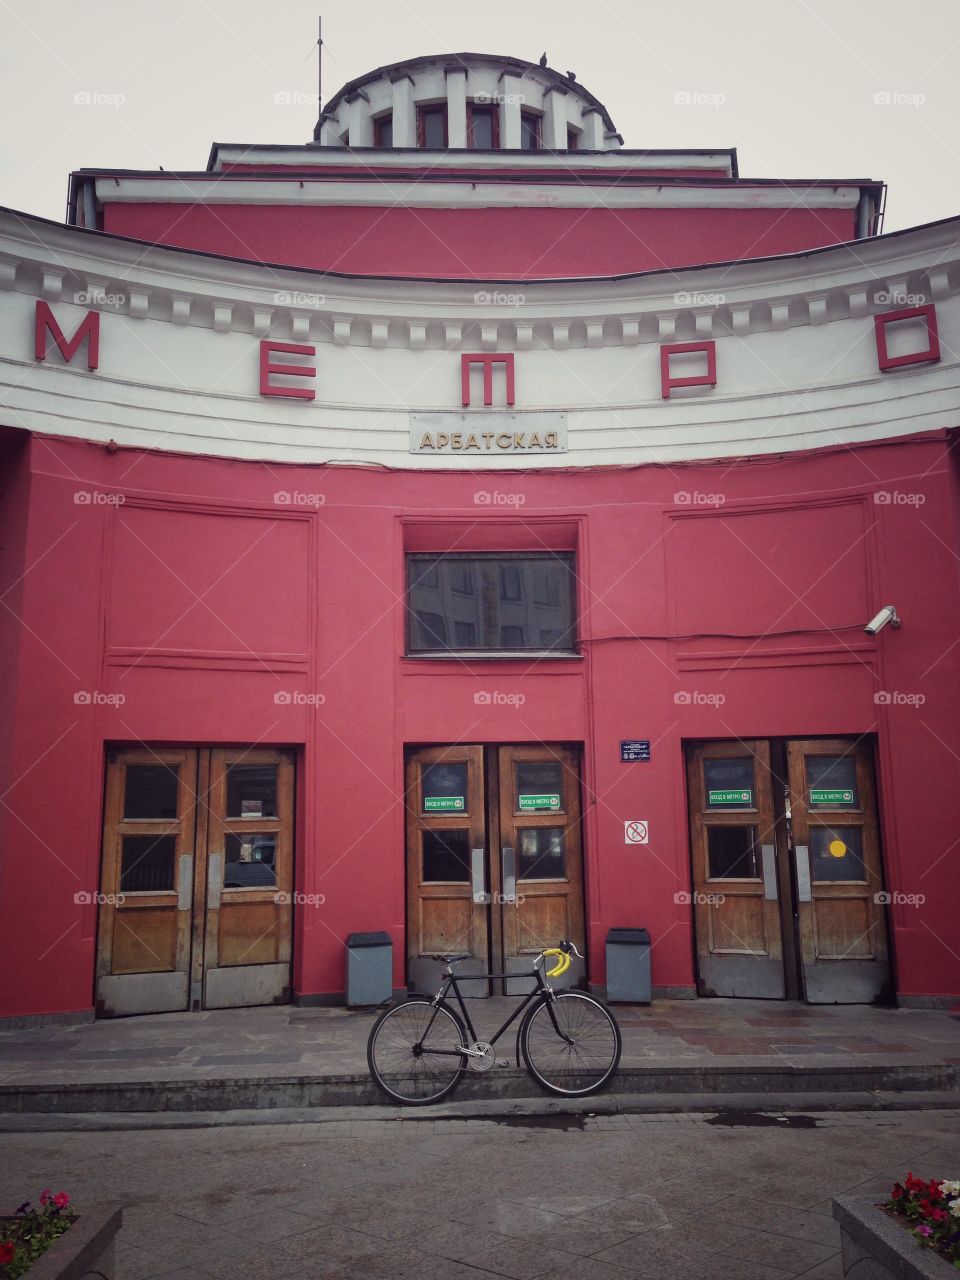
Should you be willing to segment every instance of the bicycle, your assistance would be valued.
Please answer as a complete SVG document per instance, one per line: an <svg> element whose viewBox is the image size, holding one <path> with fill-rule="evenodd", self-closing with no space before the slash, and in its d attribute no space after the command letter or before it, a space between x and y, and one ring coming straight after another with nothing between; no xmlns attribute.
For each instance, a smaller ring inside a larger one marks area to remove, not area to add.
<svg viewBox="0 0 960 1280"><path fill-rule="evenodd" d="M558 977L571 966L571 952L583 959L573 942L562 941L558 947L541 951L532 964L536 985L488 1042L479 1042L461 993L453 965L469 958L467 954L430 956L445 964L442 986L434 998L418 993L382 1013L368 1037L367 1060L373 1080L384 1093L400 1104L423 1105L437 1102L450 1093L468 1068L481 1073L495 1064L494 1044L526 1010L517 1032L517 1064L521 1054L528 1072L548 1092L567 1097L582 1097L597 1092L609 1082L619 1063L622 1047L621 1031L611 1011L596 997L576 990L555 991L545 980L543 969L546 957L557 957L557 963L545 976ZM517 974L470 974L468 980L513 977ZM460 1014L445 999L451 987L459 1006Z"/></svg>

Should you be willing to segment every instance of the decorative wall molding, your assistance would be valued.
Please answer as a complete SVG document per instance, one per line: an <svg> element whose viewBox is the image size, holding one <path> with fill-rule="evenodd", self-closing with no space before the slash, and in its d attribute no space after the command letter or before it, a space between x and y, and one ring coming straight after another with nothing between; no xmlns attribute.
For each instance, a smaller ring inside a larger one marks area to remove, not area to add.
<svg viewBox="0 0 960 1280"><path fill-rule="evenodd" d="M0 210L0 289L114 314L282 340L382 348L386 346L419 349L574 348L713 339L825 324L953 296L960 292L960 219L803 254L602 279L497 283L355 278L161 248Z"/></svg>

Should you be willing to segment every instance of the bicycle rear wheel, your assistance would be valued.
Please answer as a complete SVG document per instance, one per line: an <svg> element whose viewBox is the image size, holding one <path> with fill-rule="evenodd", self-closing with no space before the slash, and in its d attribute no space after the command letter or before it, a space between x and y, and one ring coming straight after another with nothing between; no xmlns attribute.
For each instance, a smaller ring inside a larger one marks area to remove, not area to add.
<svg viewBox="0 0 960 1280"><path fill-rule="evenodd" d="M444 1006L435 1006L428 997L415 997L386 1011L375 1023L368 1038L367 1055L369 1069L375 1082L392 1099L403 1104L422 1105L437 1102L452 1090L463 1074L466 1058L458 1050L467 1047L466 1033L461 1020Z"/></svg>
<svg viewBox="0 0 960 1280"><path fill-rule="evenodd" d="M622 1046L620 1030L612 1013L596 998L581 992L566 991L535 1005L524 1021L521 1029L520 1046L528 1072L549 1092L564 1096L585 1096L603 1089L614 1073L619 1063Z"/></svg>

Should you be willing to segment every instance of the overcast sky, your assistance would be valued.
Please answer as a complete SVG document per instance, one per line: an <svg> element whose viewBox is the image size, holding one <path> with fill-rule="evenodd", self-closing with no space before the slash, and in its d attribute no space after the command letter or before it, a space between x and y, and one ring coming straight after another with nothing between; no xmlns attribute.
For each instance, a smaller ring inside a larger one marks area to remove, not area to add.
<svg viewBox="0 0 960 1280"><path fill-rule="evenodd" d="M377 66L412 56L468 50L537 59L546 48L552 68L570 71L607 106L628 148L738 147L742 176L883 179L889 184L886 231L960 213L957 66L960 55L960 2L952 0L692 0L660 5L647 0L486 0L480 5L447 0L97 0L0 0L0 203L58 220L63 217L68 172L84 166L202 170L212 141L294 143L310 140L316 115L316 22L322 11L325 43L323 94L328 99L343 83Z"/></svg>

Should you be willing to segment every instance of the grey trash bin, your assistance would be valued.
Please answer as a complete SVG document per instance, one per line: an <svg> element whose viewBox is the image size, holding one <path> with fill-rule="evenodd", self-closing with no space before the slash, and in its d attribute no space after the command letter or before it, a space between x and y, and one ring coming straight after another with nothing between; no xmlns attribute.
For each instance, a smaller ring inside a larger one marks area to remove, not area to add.
<svg viewBox="0 0 960 1280"><path fill-rule="evenodd" d="M620 927L609 929L606 940L607 1000L611 1002L638 1003L650 1003L652 998L650 947L650 933L644 928Z"/></svg>
<svg viewBox="0 0 960 1280"><path fill-rule="evenodd" d="M351 933L347 938L347 963L346 1004L350 1007L376 1005L390 999L392 992L392 940L386 932Z"/></svg>

